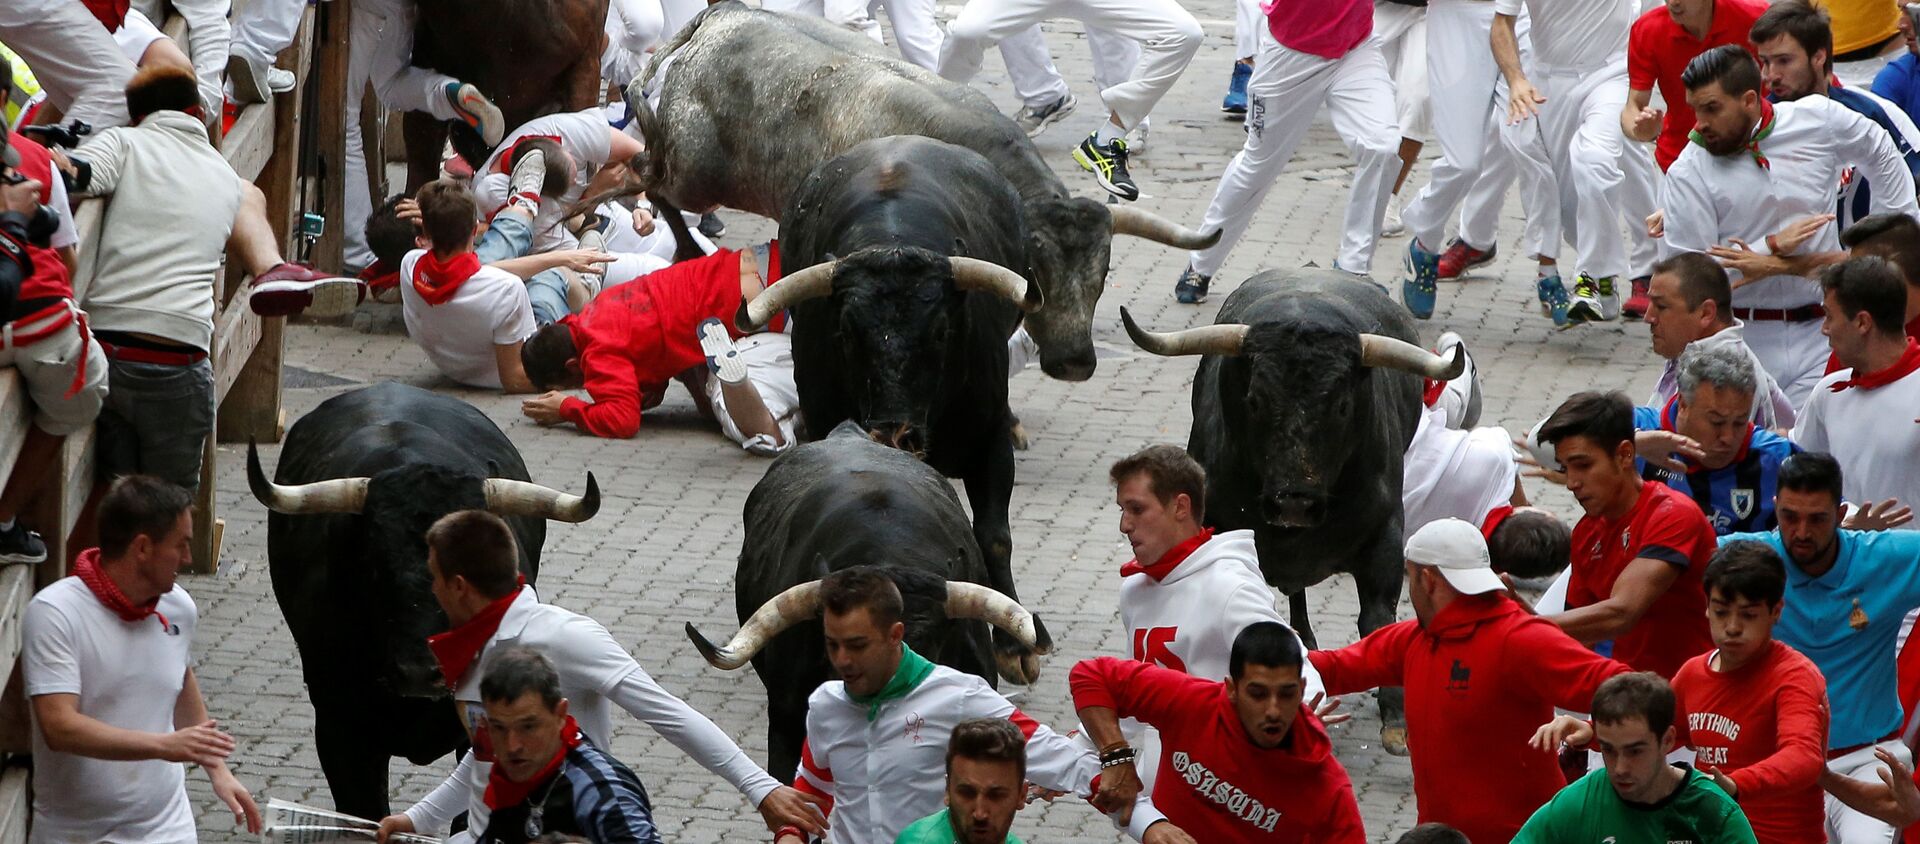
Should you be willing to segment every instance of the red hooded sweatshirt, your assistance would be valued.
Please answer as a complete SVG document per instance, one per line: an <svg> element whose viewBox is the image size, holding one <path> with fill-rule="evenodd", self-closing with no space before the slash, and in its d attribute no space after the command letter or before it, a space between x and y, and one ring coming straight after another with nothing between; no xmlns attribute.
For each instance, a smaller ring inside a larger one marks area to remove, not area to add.
<svg viewBox="0 0 1920 844"><path fill-rule="evenodd" d="M1536 729L1553 718L1555 706L1585 712L1598 686L1609 677L1632 670L1624 664L1599 656L1562 632L1557 625L1529 614L1504 595L1461 596L1436 614L1425 628L1412 619L1383 627L1347 648L1309 653L1330 695L1346 694L1384 686L1404 685L1409 743L1419 821L1453 825L1476 844L1507 844L1534 811L1567 785L1554 755L1534 750L1528 743Z"/></svg>
<svg viewBox="0 0 1920 844"><path fill-rule="evenodd" d="M558 321L572 329L586 388L593 402L567 397L560 409L561 416L591 434L611 438L630 438L640 430L643 392L662 390L669 379L706 360L694 331L707 317L721 318L735 340L742 336L733 327L733 317L740 304L740 250L721 250L704 257L678 263L605 290L581 311ZM777 243L772 246L767 284L780 278Z"/></svg>
<svg viewBox="0 0 1920 844"><path fill-rule="evenodd" d="M1333 753L1323 725L1303 706L1280 747L1264 749L1251 742L1223 684L1137 661L1105 657L1079 662L1071 671L1070 684L1076 708L1105 707L1155 726L1160 732L1162 751L1152 802L1172 823L1200 842L1284 842L1288 844L1364 844L1366 839L1350 780Z"/></svg>

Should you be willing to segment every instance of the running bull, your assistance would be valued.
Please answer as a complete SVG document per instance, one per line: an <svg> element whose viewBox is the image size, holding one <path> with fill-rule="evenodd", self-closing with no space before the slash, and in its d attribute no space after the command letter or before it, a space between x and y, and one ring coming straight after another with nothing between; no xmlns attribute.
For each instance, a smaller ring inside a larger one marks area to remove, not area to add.
<svg viewBox="0 0 1920 844"><path fill-rule="evenodd" d="M1026 325L1040 348L1042 369L1051 377L1075 382L1089 378L1097 365L1091 338L1091 316L1108 274L1112 235L1133 235L1184 249L1212 246L1220 233L1203 236L1142 209L1071 196L1023 132L981 93L902 60L872 40L814 17L763 12L729 0L705 9L656 54L646 73L631 84L627 96L649 150L634 162L635 186L657 203L701 213L725 205L779 220L791 197L816 166L862 142L890 135L923 135L966 147L983 155L1018 190L1029 228L1022 252L1009 266L1038 283L1050 306L1029 316ZM692 243L678 214L664 215L684 248ZM659 114L646 109L647 93L658 87Z"/></svg>
<svg viewBox="0 0 1920 844"><path fill-rule="evenodd" d="M1037 647L1036 620L1014 600L985 586L987 570L952 486L941 475L900 451L873 443L859 426L844 422L822 441L800 445L775 460L751 492L744 509L744 540L734 583L740 629L724 647L715 647L689 623L685 630L704 659L727 671L751 661L768 692L768 772L790 782L801 753L809 694L829 677L817 592L819 580L834 571L865 564L881 565L903 593L907 645L930 659L994 682L993 659L986 627L990 623Z"/></svg>
<svg viewBox="0 0 1920 844"><path fill-rule="evenodd" d="M1264 578L1289 596L1292 624L1310 648L1316 642L1307 617L1305 589L1340 571L1353 575L1359 595L1361 635L1394 621L1402 580L1402 461L1421 412L1422 379L1449 380L1465 367L1461 350L1446 360L1420 347L1410 315L1376 286L1335 270L1270 270L1250 278L1229 296L1212 325L1165 334L1141 330L1123 307L1123 322L1136 345L1157 355L1203 355L1194 383L1189 451L1207 472L1207 524L1220 530L1253 529ZM1394 753L1406 752L1401 690L1382 689L1383 743Z"/></svg>
<svg viewBox="0 0 1920 844"><path fill-rule="evenodd" d="M568 495L531 483L522 457L505 435L479 411L461 400L387 382L331 398L297 421L284 440L274 482L267 481L254 447L248 450L248 482L253 495L268 508L269 563L274 591L302 659L304 677L315 712L315 747L339 811L374 819L388 815L388 757L401 756L423 765L466 745L467 739L426 638L449 627L431 592L424 535L433 522L452 511L484 508L508 519L520 548L522 572L535 580L548 519L576 523L592 517L600 505L597 484L589 473L584 496Z"/></svg>
<svg viewBox="0 0 1920 844"><path fill-rule="evenodd" d="M1010 502L1014 473L1005 340L1023 314L1041 307L1039 291L1008 266L1019 266L1026 232L1019 198L1008 181L979 154L958 146L919 136L895 136L864 142L820 166L794 194L779 232L782 266L796 269L741 309L741 329L761 325L784 308L793 309L793 357L802 415L813 432L824 433L845 420L855 421L876 440L911 452L945 475L963 479L974 519L974 533L994 588L1017 599L1011 568ZM1029 649L1001 635L1002 676L1017 682L1032 682L1039 668Z"/></svg>

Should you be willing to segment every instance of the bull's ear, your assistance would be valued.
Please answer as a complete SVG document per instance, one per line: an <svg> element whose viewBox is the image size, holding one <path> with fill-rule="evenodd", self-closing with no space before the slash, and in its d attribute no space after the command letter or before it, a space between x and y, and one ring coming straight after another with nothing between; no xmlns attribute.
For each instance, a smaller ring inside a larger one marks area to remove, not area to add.
<svg viewBox="0 0 1920 844"><path fill-rule="evenodd" d="M960 237L955 237L951 254L963 256L968 255L964 239Z"/></svg>
<svg viewBox="0 0 1920 844"><path fill-rule="evenodd" d="M487 477L498 477L500 474L500 468L497 462L492 459L486 459Z"/></svg>

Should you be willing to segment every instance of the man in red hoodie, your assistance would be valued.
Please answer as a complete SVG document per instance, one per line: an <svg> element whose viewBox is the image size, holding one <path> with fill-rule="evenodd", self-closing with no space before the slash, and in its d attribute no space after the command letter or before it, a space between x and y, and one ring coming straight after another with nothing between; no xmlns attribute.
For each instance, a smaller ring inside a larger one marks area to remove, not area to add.
<svg viewBox="0 0 1920 844"><path fill-rule="evenodd" d="M1505 844L1535 810L1566 784L1554 756L1531 749L1527 743L1541 717L1551 718L1555 707L1584 709L1603 680L1631 669L1583 647L1553 624L1532 615L1508 597L1500 577L1493 572L1482 531L1467 522L1450 518L1428 524L1408 539L1405 552L1409 595L1417 619L1385 626L1345 649L1309 653L1331 695L1396 685L1404 686L1418 819L1454 825L1477 844Z"/></svg>
<svg viewBox="0 0 1920 844"><path fill-rule="evenodd" d="M1290 844L1361 844L1366 838L1350 781L1333 752L1320 719L1301 709L1303 655L1296 635L1278 622L1259 622L1241 631L1232 646L1227 680L1209 681L1138 661L1104 657L1080 662L1071 670L1070 684L1082 727L1100 752L1103 771L1093 803L1101 811L1130 815L1142 785L1132 763L1135 751L1125 740L1118 719L1133 716L1159 729L1162 747L1153 801L1170 825L1201 842L1286 842Z"/></svg>

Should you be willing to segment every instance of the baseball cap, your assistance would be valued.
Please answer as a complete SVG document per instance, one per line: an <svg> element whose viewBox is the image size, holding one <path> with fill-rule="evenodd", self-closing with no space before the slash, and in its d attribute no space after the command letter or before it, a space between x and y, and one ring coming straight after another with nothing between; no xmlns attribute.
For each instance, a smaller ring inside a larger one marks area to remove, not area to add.
<svg viewBox="0 0 1920 844"><path fill-rule="evenodd" d="M1505 585L1491 567L1486 541L1478 527L1459 519L1447 518L1427 524L1414 533L1405 546L1404 558L1415 564L1434 567L1453 588L1464 594L1472 595L1504 590Z"/></svg>

